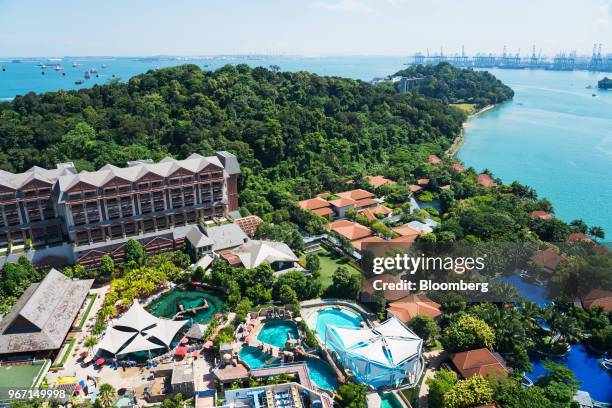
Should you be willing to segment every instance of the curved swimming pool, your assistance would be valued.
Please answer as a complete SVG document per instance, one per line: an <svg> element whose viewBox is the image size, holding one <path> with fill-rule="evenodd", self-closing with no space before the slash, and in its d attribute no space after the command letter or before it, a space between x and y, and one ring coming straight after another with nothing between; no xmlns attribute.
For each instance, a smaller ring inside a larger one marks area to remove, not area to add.
<svg viewBox="0 0 612 408"><path fill-rule="evenodd" d="M279 364L280 360L261 350L255 347L251 346L246 346L241 348L239 352L239 356L242 361L248 365L249 369L255 369L267 366Z"/></svg>
<svg viewBox="0 0 612 408"><path fill-rule="evenodd" d="M319 359L309 359L305 361L308 368L309 376L310 380L318 387L325 390L333 391L337 390L338 386L337 380L335 375L330 366L325 362Z"/></svg>
<svg viewBox="0 0 612 408"><path fill-rule="evenodd" d="M600 402L612 403L612 373L608 372L600 366L597 355L588 350L586 347L580 344L572 344L570 352L566 356L550 358L555 362L564 364L575 373L577 379L582 382L580 389L589 392L593 399ZM533 369L533 373L527 373L527 376L534 381L540 376L546 373L543 363L545 358L537 358L532 360Z"/></svg>
<svg viewBox="0 0 612 408"><path fill-rule="evenodd" d="M308 321L310 327L315 330L317 336L321 341L325 342L325 338L327 326L333 326L357 328L362 327L363 319L359 314L352 310L345 307L328 307L320 310L314 314L314 318Z"/></svg>
<svg viewBox="0 0 612 408"><path fill-rule="evenodd" d="M258 335L257 340L272 346L280 348L284 348L289 336L293 339L298 339L299 336L296 324L294 322L287 320L272 320L265 322Z"/></svg>

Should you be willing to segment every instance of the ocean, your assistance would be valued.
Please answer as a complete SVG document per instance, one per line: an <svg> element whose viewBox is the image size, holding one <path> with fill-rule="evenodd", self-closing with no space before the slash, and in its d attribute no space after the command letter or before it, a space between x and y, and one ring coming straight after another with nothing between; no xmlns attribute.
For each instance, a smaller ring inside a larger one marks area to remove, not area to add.
<svg viewBox="0 0 612 408"><path fill-rule="evenodd" d="M594 85L605 74L582 72L562 72L538 70L506 70L494 69L490 71L515 90L515 99L469 121L464 144L458 152L458 157L478 170L488 168L507 183L516 180L535 188L541 197L546 197L554 204L557 216L566 221L581 218L589 224L603 227L612 237L612 92L585 88ZM403 68L405 57L255 57L245 58L231 57L202 59L173 59L141 60L133 58L69 58L59 61L38 60L13 63L8 59L0 59L0 66L6 69L0 72L0 100L8 100L31 91L40 92L87 87L114 79L124 80L148 70L186 63L194 63L205 69L216 69L226 64L245 63L252 66L265 66L276 65L286 71L304 70L323 75L343 76L367 81L394 73ZM36 64L61 65L65 70L43 69ZM99 70L88 80L84 80L84 72L92 68ZM75 81L83 79L85 84L77 85ZM73 68L73 63L83 64Z"/></svg>

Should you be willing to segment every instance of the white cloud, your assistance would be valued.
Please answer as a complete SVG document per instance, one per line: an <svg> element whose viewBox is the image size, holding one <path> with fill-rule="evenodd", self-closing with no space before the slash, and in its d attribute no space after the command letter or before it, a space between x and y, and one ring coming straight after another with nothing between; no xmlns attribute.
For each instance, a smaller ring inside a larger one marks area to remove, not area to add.
<svg viewBox="0 0 612 408"><path fill-rule="evenodd" d="M374 10L366 1L360 0L326 0L324 1L316 1L312 3L312 6L323 9L344 12L369 13L373 12Z"/></svg>

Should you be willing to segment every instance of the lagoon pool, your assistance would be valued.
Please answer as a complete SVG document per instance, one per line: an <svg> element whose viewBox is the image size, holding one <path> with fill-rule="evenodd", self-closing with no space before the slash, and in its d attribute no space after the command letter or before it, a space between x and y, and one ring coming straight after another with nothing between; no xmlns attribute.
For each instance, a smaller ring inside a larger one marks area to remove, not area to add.
<svg viewBox="0 0 612 408"><path fill-rule="evenodd" d="M569 354L563 357L551 358L555 362L562 363L575 373L577 379L582 382L580 389L589 392L593 399L600 402L612 403L612 374L601 367L598 360L599 356L591 352L584 346L580 344L573 344ZM532 359L533 373L526 373L531 380L535 381L537 377L546 373L546 371L543 366L544 359Z"/></svg>
<svg viewBox="0 0 612 408"><path fill-rule="evenodd" d="M535 303L539 306L545 306L552 303L548 298L548 289L544 286L540 286L529 282L525 280L518 275L513 274L511 275L503 276L498 278L501 282L509 284L517 289L519 293L526 301Z"/></svg>
<svg viewBox="0 0 612 408"><path fill-rule="evenodd" d="M210 308L201 310L193 314L185 314L183 319L190 319L194 322L199 323L206 323L210 321L215 314L223 312L223 303L219 298L209 293L189 290L177 289L173 289L162 295L153 301L146 309L155 316L172 319L180 310L179 304L185 309L197 307L202 305L206 300Z"/></svg>
<svg viewBox="0 0 612 408"><path fill-rule="evenodd" d="M319 359L309 359L305 361L308 368L310 380L318 387L325 390L333 391L337 390L338 386L336 377L331 367L325 362Z"/></svg>
<svg viewBox="0 0 612 408"><path fill-rule="evenodd" d="M255 369L271 365L275 365L280 363L279 359L272 356L255 347L250 346L246 346L241 348L239 352L239 356L242 361L247 364L250 369Z"/></svg>
<svg viewBox="0 0 612 408"><path fill-rule="evenodd" d="M363 318L358 314L352 310L342 307L344 308L326 308L318 311L315 316L315 321L310 324L310 327L314 329L319 339L325 342L326 330L327 326L351 327L358 328L362 326Z"/></svg>
<svg viewBox="0 0 612 408"><path fill-rule="evenodd" d="M294 322L286 320L272 320L270 321L266 321L258 334L257 339L262 342L283 349L289 336L294 339L298 339L299 337L296 324Z"/></svg>

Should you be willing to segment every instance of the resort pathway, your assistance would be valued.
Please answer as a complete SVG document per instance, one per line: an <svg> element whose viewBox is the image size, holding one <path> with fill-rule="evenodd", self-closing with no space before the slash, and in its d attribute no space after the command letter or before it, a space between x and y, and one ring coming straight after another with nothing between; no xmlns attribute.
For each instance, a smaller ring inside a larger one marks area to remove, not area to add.
<svg viewBox="0 0 612 408"><path fill-rule="evenodd" d="M428 394L429 388L426 382L428 378L433 378L441 363L447 358L447 354L445 350L436 350L424 353L424 357L429 363L419 390L419 397L418 408L428 408Z"/></svg>

